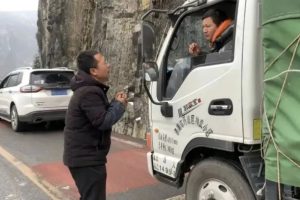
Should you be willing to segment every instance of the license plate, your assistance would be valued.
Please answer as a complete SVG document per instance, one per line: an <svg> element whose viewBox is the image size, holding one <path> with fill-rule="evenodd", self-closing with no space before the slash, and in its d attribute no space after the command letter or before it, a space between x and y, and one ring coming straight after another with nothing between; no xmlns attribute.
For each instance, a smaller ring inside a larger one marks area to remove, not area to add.
<svg viewBox="0 0 300 200"><path fill-rule="evenodd" d="M51 90L51 95L54 96L63 95L67 95L67 90L63 90L62 89L58 90Z"/></svg>

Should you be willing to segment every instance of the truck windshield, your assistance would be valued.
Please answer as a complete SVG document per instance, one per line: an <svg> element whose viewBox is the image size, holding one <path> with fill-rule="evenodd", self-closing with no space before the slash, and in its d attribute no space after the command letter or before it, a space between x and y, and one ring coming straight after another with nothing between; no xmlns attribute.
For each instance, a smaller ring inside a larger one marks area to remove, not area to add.
<svg viewBox="0 0 300 200"><path fill-rule="evenodd" d="M171 22L168 18L166 14L160 14L156 16L154 16L152 17L150 22L152 25L155 31L155 45L154 54L152 59L153 61L157 59L160 49L171 26Z"/></svg>

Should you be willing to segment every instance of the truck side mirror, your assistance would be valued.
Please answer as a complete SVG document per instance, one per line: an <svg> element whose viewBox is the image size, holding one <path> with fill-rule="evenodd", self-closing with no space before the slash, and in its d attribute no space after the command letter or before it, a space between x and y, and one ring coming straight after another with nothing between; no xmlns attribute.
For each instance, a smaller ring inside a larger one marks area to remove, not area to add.
<svg viewBox="0 0 300 200"><path fill-rule="evenodd" d="M141 43L142 47L142 57L143 61L153 61L154 59L155 40L155 32L153 26L150 22L144 21L143 20L141 33L142 35L142 39Z"/></svg>
<svg viewBox="0 0 300 200"><path fill-rule="evenodd" d="M147 82L156 81L158 80L159 74L157 64L154 62L145 62L147 63L143 63L144 78Z"/></svg>

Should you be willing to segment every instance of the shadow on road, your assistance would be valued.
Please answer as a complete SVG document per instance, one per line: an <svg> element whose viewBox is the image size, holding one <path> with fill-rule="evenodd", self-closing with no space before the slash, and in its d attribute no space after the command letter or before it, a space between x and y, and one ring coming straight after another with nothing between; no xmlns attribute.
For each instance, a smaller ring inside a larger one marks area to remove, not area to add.
<svg viewBox="0 0 300 200"><path fill-rule="evenodd" d="M17 132L20 134L36 134L43 133L43 134L48 132L49 133L55 131L63 131L64 127L65 126L64 121L54 121L50 122L44 122L36 124L24 124L24 130L21 132ZM8 122L0 119L0 126L3 127L12 129L11 128L11 124Z"/></svg>
<svg viewBox="0 0 300 200"><path fill-rule="evenodd" d="M26 132L30 132L32 134L45 133L50 132L48 133L55 131L63 131L65 125L63 121L54 121L52 122L44 122L37 124L26 124L25 128L23 133L26 134Z"/></svg>

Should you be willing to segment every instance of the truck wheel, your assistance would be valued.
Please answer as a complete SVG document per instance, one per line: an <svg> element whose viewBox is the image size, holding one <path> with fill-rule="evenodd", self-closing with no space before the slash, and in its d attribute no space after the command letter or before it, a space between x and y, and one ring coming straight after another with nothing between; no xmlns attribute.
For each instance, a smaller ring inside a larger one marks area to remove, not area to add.
<svg viewBox="0 0 300 200"><path fill-rule="evenodd" d="M234 166L224 161L219 160L215 159L209 159L203 161L199 163L193 168L188 177L186 189L186 200L255 200L254 195L250 186L247 182L241 171Z"/></svg>
<svg viewBox="0 0 300 200"><path fill-rule="evenodd" d="M12 128L15 132L19 132L23 131L24 125L25 124L19 121L19 116L16 108L14 104L11 109L11 115L10 113L11 123Z"/></svg>

